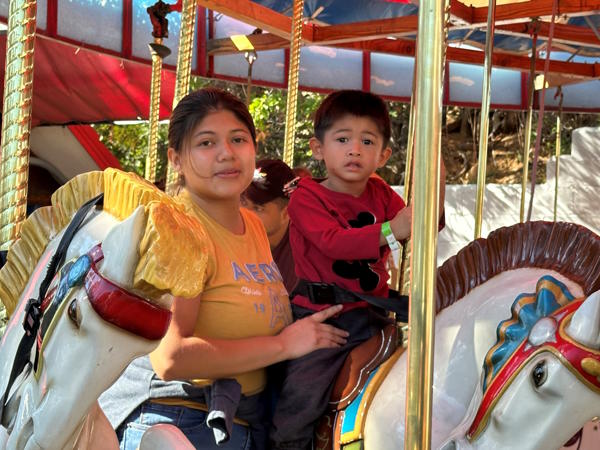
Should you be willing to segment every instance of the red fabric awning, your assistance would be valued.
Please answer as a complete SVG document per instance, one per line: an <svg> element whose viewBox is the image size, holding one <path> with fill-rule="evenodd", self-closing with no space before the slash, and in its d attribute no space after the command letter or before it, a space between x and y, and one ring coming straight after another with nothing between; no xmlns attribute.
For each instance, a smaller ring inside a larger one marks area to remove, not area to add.
<svg viewBox="0 0 600 450"><path fill-rule="evenodd" d="M151 71L150 65L128 60L60 42L37 34L34 57L34 75L33 114L32 125L51 124L92 123L105 121L147 119L149 114ZM167 119L171 112L175 80L175 74L171 71L163 70L161 96L160 119ZM0 64L5 67L5 58L6 36L0 36ZM2 69L1 86L4 86L4 73Z"/></svg>

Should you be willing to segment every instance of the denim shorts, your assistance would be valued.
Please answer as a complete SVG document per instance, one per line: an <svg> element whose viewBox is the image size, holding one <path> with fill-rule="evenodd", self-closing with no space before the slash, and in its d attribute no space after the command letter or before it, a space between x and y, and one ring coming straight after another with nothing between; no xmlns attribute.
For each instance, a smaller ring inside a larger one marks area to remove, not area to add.
<svg viewBox="0 0 600 450"><path fill-rule="evenodd" d="M203 450L250 450L252 446L252 440L248 428L242 425L234 424L230 440L226 443L217 446L212 431L206 424L207 412L183 406L167 405L147 401L134 410L130 416L117 428L117 436L119 440L121 450L137 450L144 432L153 425L160 424L169 424L177 426L189 440L196 449Z"/></svg>

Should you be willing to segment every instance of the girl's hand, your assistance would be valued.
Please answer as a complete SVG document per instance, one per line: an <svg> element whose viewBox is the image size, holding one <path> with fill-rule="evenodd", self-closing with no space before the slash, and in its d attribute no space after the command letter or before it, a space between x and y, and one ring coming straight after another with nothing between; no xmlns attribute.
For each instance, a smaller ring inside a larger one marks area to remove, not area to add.
<svg viewBox="0 0 600 450"><path fill-rule="evenodd" d="M345 331L330 325L322 323L323 322L341 311L343 305L336 305L315 313L309 316L295 322L283 329L278 336L281 340L286 359L294 359L305 355L317 349L338 347L346 343L349 333Z"/></svg>

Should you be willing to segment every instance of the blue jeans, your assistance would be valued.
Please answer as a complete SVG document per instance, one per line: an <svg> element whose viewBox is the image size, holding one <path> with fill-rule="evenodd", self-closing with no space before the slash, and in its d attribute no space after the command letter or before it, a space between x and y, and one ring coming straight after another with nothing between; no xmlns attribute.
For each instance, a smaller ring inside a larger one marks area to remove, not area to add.
<svg viewBox="0 0 600 450"><path fill-rule="evenodd" d="M130 416L116 430L121 450L136 450L145 431L153 425L160 424L170 424L178 427L189 440L196 449L203 450L250 450L252 446L252 440L248 428L238 424L234 424L231 437L227 443L217 446L212 431L206 424L206 412L182 406L166 405L147 401L134 410Z"/></svg>

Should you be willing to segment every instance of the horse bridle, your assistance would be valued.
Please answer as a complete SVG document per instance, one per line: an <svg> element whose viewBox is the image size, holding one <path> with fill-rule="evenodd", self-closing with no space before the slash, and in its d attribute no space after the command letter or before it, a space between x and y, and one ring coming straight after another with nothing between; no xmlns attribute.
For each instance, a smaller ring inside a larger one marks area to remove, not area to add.
<svg viewBox="0 0 600 450"><path fill-rule="evenodd" d="M0 409L0 420L3 415L4 408L11 390L16 379L24 370L32 365L37 367L38 353L37 346L34 362L31 362L31 350L35 343L42 318L42 310L41 306L51 282L58 270L64 262L68 248L90 211L98 205L102 206L104 197L103 193L83 204L76 213L64 232L57 248L49 263L45 276L40 285L37 298L29 299L25 308L25 313L23 324L25 332L18 345L7 385L1 396Z"/></svg>

